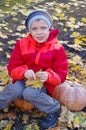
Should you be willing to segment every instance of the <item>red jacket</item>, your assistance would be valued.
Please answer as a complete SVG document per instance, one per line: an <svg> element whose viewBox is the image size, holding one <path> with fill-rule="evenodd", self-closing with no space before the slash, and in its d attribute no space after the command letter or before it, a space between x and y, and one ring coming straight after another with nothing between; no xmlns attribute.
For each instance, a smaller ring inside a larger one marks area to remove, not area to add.
<svg viewBox="0 0 86 130"><path fill-rule="evenodd" d="M56 39L58 32L56 30L52 30L48 39L47 42L44 43L40 45L34 40L30 34L25 38L20 39L16 44L10 58L8 66L7 66L9 74L12 77L14 81L24 79L24 74L26 70L31 69L35 72L40 71L38 70L42 69L42 71L47 71L49 76L47 81L44 84L44 85L47 89L50 95L52 95L52 91L54 90L55 86L56 86L64 82L66 78L68 69L68 65L67 60L66 53L63 46L60 44L58 42L57 37Z"/></svg>

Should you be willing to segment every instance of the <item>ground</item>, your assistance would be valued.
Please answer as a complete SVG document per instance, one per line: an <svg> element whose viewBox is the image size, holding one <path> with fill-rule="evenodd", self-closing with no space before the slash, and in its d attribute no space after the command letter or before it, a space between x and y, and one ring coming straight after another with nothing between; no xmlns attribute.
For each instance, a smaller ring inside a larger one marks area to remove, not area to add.
<svg viewBox="0 0 86 130"><path fill-rule="evenodd" d="M17 40L22 37L26 36L28 32L25 27L24 23L28 13L26 13L32 11L30 10L39 9L44 9L48 11L50 13L54 20L54 22L53 26L56 28L58 28L59 32L60 32L58 38L60 43L65 47L69 61L73 61L72 62L72 67L70 62L69 63L69 78L72 77L72 80L78 81L84 85L86 85L86 80L85 82L86 77L86 74L84 74L85 76L80 76L81 72L79 74L80 68L83 72L82 67L85 71L86 65L86 1L84 0L64 0L53 0L55 1L46 0L31 2L30 0L22 1L19 0L19 2L17 1L13 3L12 4L9 0L5 0L2 2L1 0L0 5L0 32L0 66L6 66L8 63L8 61L14 45L16 41ZM12 128L12 130L23 130L24 128L24 123L22 123L20 122L27 119L26 115L24 120L21 117L28 114L26 113L28 112L21 111L19 112L16 107L15 112L16 114L18 119L16 120ZM30 118L33 119L29 122L33 122L34 125L35 119L34 121L34 116ZM8 111L12 111L10 107ZM37 129L35 128L31 128L32 130ZM78 67L76 68L74 67L78 65ZM39 121L38 118L37 116L37 121ZM10 120L8 121L14 121L12 120L8 119ZM27 120L29 120L29 116L28 118ZM29 129L30 128L26 129L29 130ZM71 68L71 72L70 70ZM78 74L77 72L78 70Z"/></svg>

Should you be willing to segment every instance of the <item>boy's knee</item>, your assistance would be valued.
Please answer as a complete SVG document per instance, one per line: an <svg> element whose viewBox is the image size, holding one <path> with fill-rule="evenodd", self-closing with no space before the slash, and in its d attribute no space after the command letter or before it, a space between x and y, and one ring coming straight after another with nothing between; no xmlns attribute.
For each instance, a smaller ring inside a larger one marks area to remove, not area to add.
<svg viewBox="0 0 86 130"><path fill-rule="evenodd" d="M22 93L24 89L24 83L21 81L17 81L14 83L9 85L6 89L6 91L10 91L9 92L14 94L15 95L19 96L21 93L22 95Z"/></svg>
<svg viewBox="0 0 86 130"><path fill-rule="evenodd" d="M39 90L35 89L31 87L26 87L28 88L24 89L23 94L24 99L27 99L25 100L32 98L36 98L37 94L38 96Z"/></svg>
<svg viewBox="0 0 86 130"><path fill-rule="evenodd" d="M13 89L16 93L20 93L23 92L24 88L24 82L20 80L21 81L17 81L13 84L12 85Z"/></svg>

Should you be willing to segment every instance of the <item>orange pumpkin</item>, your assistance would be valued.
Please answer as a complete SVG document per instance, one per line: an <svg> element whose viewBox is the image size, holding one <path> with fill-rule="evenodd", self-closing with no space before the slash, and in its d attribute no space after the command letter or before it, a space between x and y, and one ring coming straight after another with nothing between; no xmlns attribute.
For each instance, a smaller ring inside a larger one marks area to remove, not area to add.
<svg viewBox="0 0 86 130"><path fill-rule="evenodd" d="M13 104L19 108L24 110L27 111L32 111L34 108L32 104L22 99L16 98L13 102Z"/></svg>
<svg viewBox="0 0 86 130"><path fill-rule="evenodd" d="M81 84L74 82L69 81L65 81L64 83L56 87L53 93L52 97L53 97L59 101L62 105L66 106L69 110L74 111L78 111L83 109L86 105L86 90Z"/></svg>

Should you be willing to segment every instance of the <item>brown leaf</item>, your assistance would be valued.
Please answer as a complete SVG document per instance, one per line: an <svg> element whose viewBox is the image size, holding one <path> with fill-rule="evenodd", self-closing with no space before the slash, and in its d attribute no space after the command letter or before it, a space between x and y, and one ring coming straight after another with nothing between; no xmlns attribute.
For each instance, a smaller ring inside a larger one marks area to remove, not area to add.
<svg viewBox="0 0 86 130"><path fill-rule="evenodd" d="M9 113L0 114L0 120L8 118L8 119L12 119L15 120L17 118L15 113L13 112L7 112Z"/></svg>

